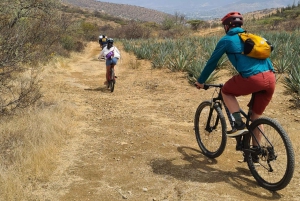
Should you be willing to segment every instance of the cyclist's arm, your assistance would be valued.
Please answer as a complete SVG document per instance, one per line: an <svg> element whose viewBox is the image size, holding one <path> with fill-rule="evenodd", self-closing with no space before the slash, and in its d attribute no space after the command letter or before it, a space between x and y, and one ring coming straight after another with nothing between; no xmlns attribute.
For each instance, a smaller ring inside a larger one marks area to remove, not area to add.
<svg viewBox="0 0 300 201"><path fill-rule="evenodd" d="M203 84L207 80L210 75L215 69L219 60L226 51L226 41L221 39L216 46L216 47L210 58L207 62L201 74L197 80L199 84L200 83Z"/></svg>
<svg viewBox="0 0 300 201"><path fill-rule="evenodd" d="M120 52L117 47L113 47L116 49L114 49L115 55L116 58L120 59L121 55Z"/></svg>
<svg viewBox="0 0 300 201"><path fill-rule="evenodd" d="M204 88L204 84L200 84L199 82L195 82L194 85L199 89Z"/></svg>
<svg viewBox="0 0 300 201"><path fill-rule="evenodd" d="M99 59L105 56L107 53L105 55L105 51L107 48L106 47L102 50L101 51L98 57L98 59Z"/></svg>

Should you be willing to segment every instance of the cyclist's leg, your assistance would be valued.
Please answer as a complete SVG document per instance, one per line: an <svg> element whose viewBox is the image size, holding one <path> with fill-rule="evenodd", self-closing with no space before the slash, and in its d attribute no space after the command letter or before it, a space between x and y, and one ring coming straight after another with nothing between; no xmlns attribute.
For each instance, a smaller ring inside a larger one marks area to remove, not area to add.
<svg viewBox="0 0 300 201"><path fill-rule="evenodd" d="M240 87L240 85L243 85L245 81L244 82L244 78L239 75L235 75L237 76L234 76L225 83L222 89L222 93L223 99L225 104L229 110L229 111L233 116L235 120L233 130L229 132L227 132L227 136L232 137L237 137L237 136L245 134L247 131L246 126L242 119L240 112L240 107L238 102L236 98L237 96L244 95L243 93L244 93L243 87Z"/></svg>
<svg viewBox="0 0 300 201"><path fill-rule="evenodd" d="M116 70L115 66L117 65L118 60L119 59L115 57L113 58L112 59L112 68L114 68L115 72L115 79L117 77L116 74Z"/></svg>
<svg viewBox="0 0 300 201"><path fill-rule="evenodd" d="M229 110L231 114L232 113L237 112L241 109L240 108L239 104L235 96L228 94L223 93L223 90L222 92L222 96L225 103L225 104Z"/></svg>
<svg viewBox="0 0 300 201"><path fill-rule="evenodd" d="M109 84L108 83L110 79L110 72L111 60L106 60L106 79L105 84Z"/></svg>
<svg viewBox="0 0 300 201"><path fill-rule="evenodd" d="M240 107L236 97L242 95L247 95L245 94L244 93L244 87L242 87L244 84L244 78L240 75L236 75L234 76L226 82L222 88L222 96L225 103L231 114L240 111Z"/></svg>
<svg viewBox="0 0 300 201"><path fill-rule="evenodd" d="M265 72L255 75L257 80L258 80L257 83L261 82L261 90L260 92L256 92L254 98L252 107L252 111L251 120L253 121L257 119L262 115L270 101L271 101L273 94L275 90L275 83L276 81L275 76L273 72L267 71L269 72ZM254 133L259 143L261 140L261 132L257 129L256 130L255 128ZM253 145L257 147L257 142L253 139ZM263 129L263 127L259 129ZM249 106L250 102L248 105Z"/></svg>
<svg viewBox="0 0 300 201"><path fill-rule="evenodd" d="M109 65L107 66L106 67L106 78L107 84L109 82L110 78L110 65Z"/></svg>
<svg viewBox="0 0 300 201"><path fill-rule="evenodd" d="M253 132L257 140L257 141L253 138L252 141L253 146L258 146L257 142L258 141L259 143L261 140L261 132L256 128ZM251 120L252 121L253 121L259 118L261 115L258 114L252 111ZM264 131L263 126L264 125L260 125L260 129L263 131Z"/></svg>

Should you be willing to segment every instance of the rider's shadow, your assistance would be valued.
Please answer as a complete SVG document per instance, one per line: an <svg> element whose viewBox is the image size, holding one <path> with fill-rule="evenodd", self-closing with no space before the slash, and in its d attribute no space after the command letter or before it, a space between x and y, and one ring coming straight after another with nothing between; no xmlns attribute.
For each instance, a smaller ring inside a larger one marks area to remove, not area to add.
<svg viewBox="0 0 300 201"><path fill-rule="evenodd" d="M252 176L249 170L244 168L237 168L232 170L226 171L216 168L212 167L219 162L215 159L210 159L204 156L202 153L195 149L188 147L178 147L177 150L184 156L180 158L168 159L156 159L152 160L150 164L152 168L154 173L161 175L168 175L173 177L184 181L188 181L206 183L210 183L225 182L231 185L237 189L243 191L248 194L265 199L279 199L282 197L277 193L272 193L271 195L266 192L264 196L260 193L265 189L261 188L259 192L257 191L258 185L255 180L247 178ZM185 160L184 165L182 160ZM264 191L269 192L268 189Z"/></svg>
<svg viewBox="0 0 300 201"><path fill-rule="evenodd" d="M103 87L91 88L87 88L83 90L90 91L96 91L105 92L109 92L108 88L105 86Z"/></svg>

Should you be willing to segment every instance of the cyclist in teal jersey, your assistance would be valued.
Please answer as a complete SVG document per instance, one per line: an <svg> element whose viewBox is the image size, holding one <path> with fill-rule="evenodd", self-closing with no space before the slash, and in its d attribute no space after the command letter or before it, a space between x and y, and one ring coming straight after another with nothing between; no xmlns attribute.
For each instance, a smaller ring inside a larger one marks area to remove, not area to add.
<svg viewBox="0 0 300 201"><path fill-rule="evenodd" d="M236 53L232 54L231 52L243 52L244 45L237 33L241 33L245 31L241 26L243 25L243 16L238 12L231 12L224 16L221 20L226 33L217 44L214 51L205 66L195 85L199 89L203 88L205 82L213 71L215 70L218 62L224 53L226 53L228 58L239 74L234 76L225 83L222 89L222 95L225 103L235 120L235 128L227 134L230 137L234 137L242 135L246 133L245 123L241 120L240 107L236 97L251 94L258 91L255 96L251 117L252 121L260 117L271 100L275 89L275 83L276 81L274 72L275 72L271 62L269 58L263 60L249 57L241 53ZM257 136L259 140L261 137Z"/></svg>

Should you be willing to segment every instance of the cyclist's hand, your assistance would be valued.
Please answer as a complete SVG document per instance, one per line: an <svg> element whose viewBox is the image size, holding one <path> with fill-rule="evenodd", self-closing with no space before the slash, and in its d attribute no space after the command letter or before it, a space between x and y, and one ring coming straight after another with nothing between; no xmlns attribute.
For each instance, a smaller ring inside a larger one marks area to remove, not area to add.
<svg viewBox="0 0 300 201"><path fill-rule="evenodd" d="M197 89L203 89L204 88L204 84L201 84L197 82L195 82L194 85L195 85Z"/></svg>

